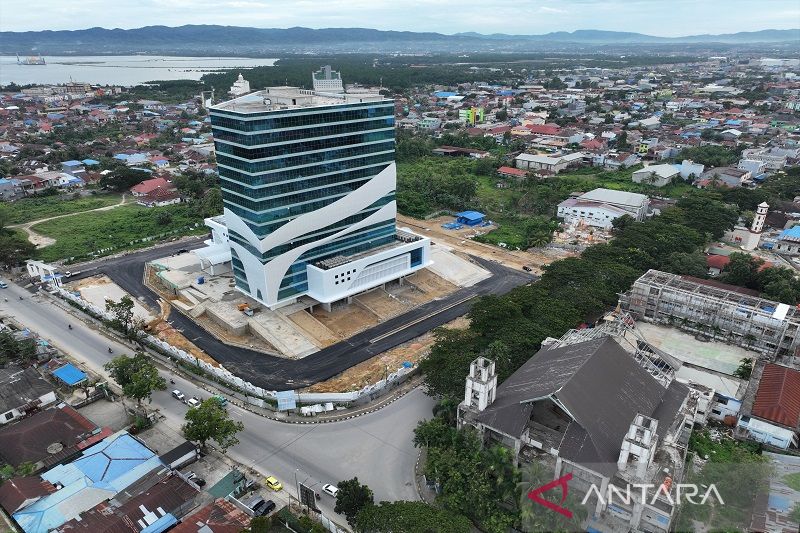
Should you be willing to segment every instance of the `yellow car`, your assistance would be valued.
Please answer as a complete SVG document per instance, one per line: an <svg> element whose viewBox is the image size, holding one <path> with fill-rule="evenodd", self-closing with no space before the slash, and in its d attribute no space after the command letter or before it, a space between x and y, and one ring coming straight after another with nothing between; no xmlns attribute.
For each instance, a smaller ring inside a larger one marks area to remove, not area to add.
<svg viewBox="0 0 800 533"><path fill-rule="evenodd" d="M271 476L270 476L265 479L266 486L270 489L274 491L278 491L282 490L282 485L275 477Z"/></svg>

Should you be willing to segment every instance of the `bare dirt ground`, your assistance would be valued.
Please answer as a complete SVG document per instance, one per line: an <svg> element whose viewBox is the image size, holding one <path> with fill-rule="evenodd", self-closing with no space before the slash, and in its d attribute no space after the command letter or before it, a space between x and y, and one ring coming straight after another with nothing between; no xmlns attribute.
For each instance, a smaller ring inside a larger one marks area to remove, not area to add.
<svg viewBox="0 0 800 533"><path fill-rule="evenodd" d="M323 324L305 310L302 310L288 315L288 318L312 338L318 346L322 348L334 344L340 340L334 333Z"/></svg>
<svg viewBox="0 0 800 533"><path fill-rule="evenodd" d="M383 378L386 374L394 371L407 361L416 364L428 354L434 341L434 336L431 331L421 336L361 363L330 379L313 385L306 390L310 392L342 392L358 390L369 384L374 383ZM450 322L443 327L451 329L465 329L469 324L469 320L464 316Z"/></svg>
<svg viewBox="0 0 800 533"><path fill-rule="evenodd" d="M475 228L464 227L460 230L446 230L440 225L453 221L453 217L446 216L423 220L397 214L398 226L406 225L420 234L429 237L435 242L440 242L460 251L486 259L496 261L504 265L514 268L530 267L534 273L541 274L541 268L555 260L552 256L538 252L507 250L492 245L476 242L470 239L475 233Z"/></svg>
<svg viewBox="0 0 800 533"><path fill-rule="evenodd" d="M457 286L441 277L426 269L422 269L407 278L407 282L412 284L421 290L424 295L424 300L419 303L443 297L457 290Z"/></svg>
<svg viewBox="0 0 800 533"><path fill-rule="evenodd" d="M323 324L331 331L340 338L348 338L353 335L378 323L379 317L356 305L341 306L335 307L331 312L325 311L321 306L313 311L312 316Z"/></svg>

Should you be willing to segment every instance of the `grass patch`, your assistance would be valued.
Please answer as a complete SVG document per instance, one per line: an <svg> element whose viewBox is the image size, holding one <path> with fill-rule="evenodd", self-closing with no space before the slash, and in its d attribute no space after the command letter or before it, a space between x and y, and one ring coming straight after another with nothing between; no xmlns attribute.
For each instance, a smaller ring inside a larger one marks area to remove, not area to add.
<svg viewBox="0 0 800 533"><path fill-rule="evenodd" d="M53 261L63 259L70 261L85 258L95 251L98 256L107 255L124 250L149 246L158 241L181 235L204 233L205 229L202 225L202 218L197 210L187 205L180 204L157 208L148 208L137 205L128 205L107 211L84 213L61 219L53 220L34 225L33 231L56 240L54 244L39 250L39 258L45 261ZM145 237L150 240L141 242Z"/></svg>
<svg viewBox="0 0 800 533"><path fill-rule="evenodd" d="M116 194L105 194L101 195L84 197L77 199L63 199L56 196L27 198L7 203L6 208L9 224L17 224L29 222L45 218L90 210L105 207L119 203L122 195Z"/></svg>
<svg viewBox="0 0 800 533"><path fill-rule="evenodd" d="M795 490L800 492L800 473L791 473L793 474L788 474L783 478L785 483L790 487Z"/></svg>

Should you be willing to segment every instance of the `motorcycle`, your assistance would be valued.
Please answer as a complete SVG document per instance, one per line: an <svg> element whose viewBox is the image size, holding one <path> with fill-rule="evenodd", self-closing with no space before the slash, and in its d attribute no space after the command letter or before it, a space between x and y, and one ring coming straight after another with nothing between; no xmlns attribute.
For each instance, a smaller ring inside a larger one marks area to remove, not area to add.
<svg viewBox="0 0 800 533"><path fill-rule="evenodd" d="M72 324L68 324L68 329L71 330L73 329L71 325Z"/></svg>
<svg viewBox="0 0 800 533"><path fill-rule="evenodd" d="M108 348L108 353L113 353L113 351L111 347Z"/></svg>

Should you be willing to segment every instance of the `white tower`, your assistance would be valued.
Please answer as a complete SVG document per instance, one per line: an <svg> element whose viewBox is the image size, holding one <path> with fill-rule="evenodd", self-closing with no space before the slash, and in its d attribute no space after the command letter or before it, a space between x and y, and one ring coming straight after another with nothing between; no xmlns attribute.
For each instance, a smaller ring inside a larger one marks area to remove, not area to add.
<svg viewBox="0 0 800 533"><path fill-rule="evenodd" d="M766 202L763 202L757 206L757 210L752 223L751 228L751 232L760 234L763 230L769 206Z"/></svg>
<svg viewBox="0 0 800 533"><path fill-rule="evenodd" d="M627 474L637 480L643 480L647 470L654 458L658 438L657 433L658 421L652 418L637 414L623 440L617 466L620 471L625 471L630 463L634 464L633 471Z"/></svg>
<svg viewBox="0 0 800 533"><path fill-rule="evenodd" d="M466 380L464 406L478 411L482 411L494 401L496 396L497 380L494 362L483 357L479 357L470 364L470 372Z"/></svg>
<svg viewBox="0 0 800 533"><path fill-rule="evenodd" d="M233 96L240 96L246 94L250 92L250 86L249 81L244 79L240 72L236 81L235 80L228 93Z"/></svg>

